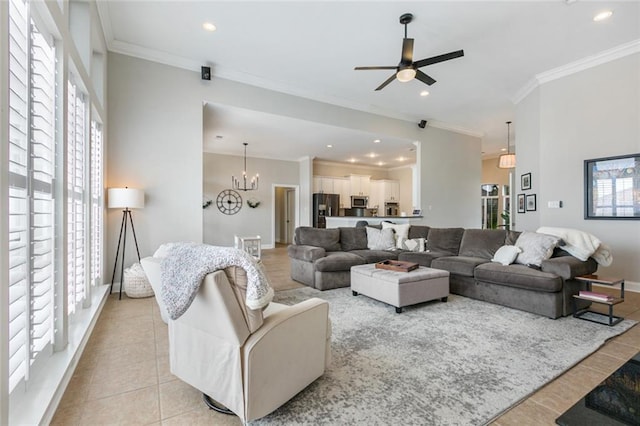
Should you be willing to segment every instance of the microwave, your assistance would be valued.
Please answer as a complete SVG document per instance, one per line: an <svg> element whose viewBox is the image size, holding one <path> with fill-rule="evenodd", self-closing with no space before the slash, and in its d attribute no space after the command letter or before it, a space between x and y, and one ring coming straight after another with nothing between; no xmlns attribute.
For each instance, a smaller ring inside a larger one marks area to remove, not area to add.
<svg viewBox="0 0 640 426"><path fill-rule="evenodd" d="M352 194L351 199L351 208L366 208L368 203L368 197L366 196L353 196Z"/></svg>

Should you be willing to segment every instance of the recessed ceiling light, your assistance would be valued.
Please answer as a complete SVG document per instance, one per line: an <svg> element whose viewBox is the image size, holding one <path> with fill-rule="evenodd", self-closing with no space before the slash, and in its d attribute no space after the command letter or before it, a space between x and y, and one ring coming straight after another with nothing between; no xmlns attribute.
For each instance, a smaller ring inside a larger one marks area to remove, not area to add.
<svg viewBox="0 0 640 426"><path fill-rule="evenodd" d="M426 90L424 90L420 92L420 96L424 97L429 95L429 92Z"/></svg>
<svg viewBox="0 0 640 426"><path fill-rule="evenodd" d="M370 158L375 158L379 155L377 154L372 152L372 153L367 154L366 156Z"/></svg>
<svg viewBox="0 0 640 426"><path fill-rule="evenodd" d="M208 22L204 22L202 26L206 31L208 31L212 32L216 30L216 26L212 23Z"/></svg>
<svg viewBox="0 0 640 426"><path fill-rule="evenodd" d="M329 144L325 146L328 148L332 148L334 146L330 144Z"/></svg>
<svg viewBox="0 0 640 426"><path fill-rule="evenodd" d="M401 156L402 157L398 157L397 160L397 161L402 162L403 162L407 160L406 158Z"/></svg>
<svg viewBox="0 0 640 426"><path fill-rule="evenodd" d="M607 11L603 11L597 14L593 17L593 21L597 22L605 20L611 17L613 13L611 10L605 10Z"/></svg>
<svg viewBox="0 0 640 426"><path fill-rule="evenodd" d="M507 151L507 149L505 148L501 148L501 151Z"/></svg>
<svg viewBox="0 0 640 426"><path fill-rule="evenodd" d="M358 159L352 158L348 160L350 163L354 163L358 161L356 160Z"/></svg>
<svg viewBox="0 0 640 426"><path fill-rule="evenodd" d="M376 143L380 143L382 141L380 139L376 139L372 142Z"/></svg>
<svg viewBox="0 0 640 426"><path fill-rule="evenodd" d="M379 166L381 166L385 165L385 163L381 161L377 162L379 163L375 163Z"/></svg>

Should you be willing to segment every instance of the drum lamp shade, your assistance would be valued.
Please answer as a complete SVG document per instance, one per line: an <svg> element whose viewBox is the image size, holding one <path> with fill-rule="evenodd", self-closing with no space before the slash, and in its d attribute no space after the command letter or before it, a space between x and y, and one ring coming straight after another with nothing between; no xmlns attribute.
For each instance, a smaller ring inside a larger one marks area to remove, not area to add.
<svg viewBox="0 0 640 426"><path fill-rule="evenodd" d="M124 187L126 188L108 188L108 208L122 208L137 209L144 208L144 190L132 188Z"/></svg>

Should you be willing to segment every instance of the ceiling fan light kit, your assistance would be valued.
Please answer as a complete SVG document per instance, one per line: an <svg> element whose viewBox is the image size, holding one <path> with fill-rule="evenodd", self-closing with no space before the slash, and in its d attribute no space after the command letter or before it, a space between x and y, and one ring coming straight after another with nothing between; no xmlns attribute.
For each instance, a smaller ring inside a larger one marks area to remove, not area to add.
<svg viewBox="0 0 640 426"><path fill-rule="evenodd" d="M396 66L373 66L355 67L354 70L393 70L397 71L374 90L379 91L396 79L401 82L409 82L415 78L425 84L430 85L434 84L436 80L418 69L420 68L464 56L463 50L460 50L424 59L413 62L413 47L414 39L407 37L407 26L412 20L414 16L410 13L401 14L399 22L405 27L402 49L401 62Z"/></svg>

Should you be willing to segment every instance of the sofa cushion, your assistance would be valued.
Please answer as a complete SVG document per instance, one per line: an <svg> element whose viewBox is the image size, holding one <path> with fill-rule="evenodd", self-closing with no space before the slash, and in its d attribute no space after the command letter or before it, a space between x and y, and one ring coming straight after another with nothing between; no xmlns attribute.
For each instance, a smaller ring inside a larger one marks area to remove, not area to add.
<svg viewBox="0 0 640 426"><path fill-rule="evenodd" d="M435 251L423 252L405 252L401 251L398 255L398 260L410 262L417 263L422 266L430 267L433 260L440 257L449 256L449 253Z"/></svg>
<svg viewBox="0 0 640 426"><path fill-rule="evenodd" d="M339 227L340 233L340 242L343 251L347 251L367 249L367 236L366 227Z"/></svg>
<svg viewBox="0 0 640 426"><path fill-rule="evenodd" d="M323 257L327 254L324 248L312 246L298 245L293 244L287 247L288 257L309 262L313 262L318 259Z"/></svg>
<svg viewBox="0 0 640 426"><path fill-rule="evenodd" d="M395 239L394 232L391 228L383 229L378 229L371 227L366 226L367 240L367 248L374 250L390 250L395 248Z"/></svg>
<svg viewBox="0 0 640 426"><path fill-rule="evenodd" d="M563 281L561 277L553 273L545 272L522 265L514 264L506 266L498 263L490 262L475 267L475 279L478 281L513 287L545 292L558 292L562 290L563 285Z"/></svg>
<svg viewBox="0 0 640 426"><path fill-rule="evenodd" d="M435 252L442 252L449 256L453 256L458 254L461 240L464 232L464 228L430 228L427 240L427 250Z"/></svg>
<svg viewBox="0 0 640 426"><path fill-rule="evenodd" d="M351 266L363 264L366 262L362 257L350 252L327 252L326 256L315 261L316 271L324 272L345 271L350 270Z"/></svg>
<svg viewBox="0 0 640 426"><path fill-rule="evenodd" d="M433 260L431 264L431 268L449 271L450 273L464 276L473 277L476 266L489 262L488 259L479 257L457 256L445 256Z"/></svg>
<svg viewBox="0 0 640 426"><path fill-rule="evenodd" d="M514 245L504 245L498 249L491 260L493 262L497 262L503 265L509 265L513 263L518 255L521 251L521 249Z"/></svg>
<svg viewBox="0 0 640 426"><path fill-rule="evenodd" d="M295 242L299 245L307 245L321 247L328 251L338 251L342 250L340 243L340 230L336 228L329 229L308 227L299 227L295 229Z"/></svg>
<svg viewBox="0 0 640 426"><path fill-rule="evenodd" d="M556 246L560 239L554 236L533 232L523 231L518 238L515 245L519 247L522 251L515 260L515 263L526 265L531 265L540 266L543 260L549 259L552 255Z"/></svg>
<svg viewBox="0 0 640 426"><path fill-rule="evenodd" d="M408 237L409 239L413 239L422 238L427 239L430 228L429 226L417 225L413 225L409 228Z"/></svg>
<svg viewBox="0 0 640 426"><path fill-rule="evenodd" d="M415 238L413 239L406 239L402 241L402 245L401 249L404 250L418 252L424 252L426 249L426 238Z"/></svg>
<svg viewBox="0 0 640 426"><path fill-rule="evenodd" d="M379 250L370 250L357 250L349 252L355 254L363 258L366 264L372 263L376 263L381 261L390 259L393 260L397 260L399 252L395 251Z"/></svg>
<svg viewBox="0 0 640 426"><path fill-rule="evenodd" d="M572 256L558 256L542 261L541 268L542 272L549 272L560 276L565 280L573 279L576 276L592 274L598 269L598 264L594 259L590 258L586 261L582 261Z"/></svg>
<svg viewBox="0 0 640 426"><path fill-rule="evenodd" d="M488 229L465 229L460 245L459 255L464 256L491 259L496 252L505 243L506 231L504 230Z"/></svg>

